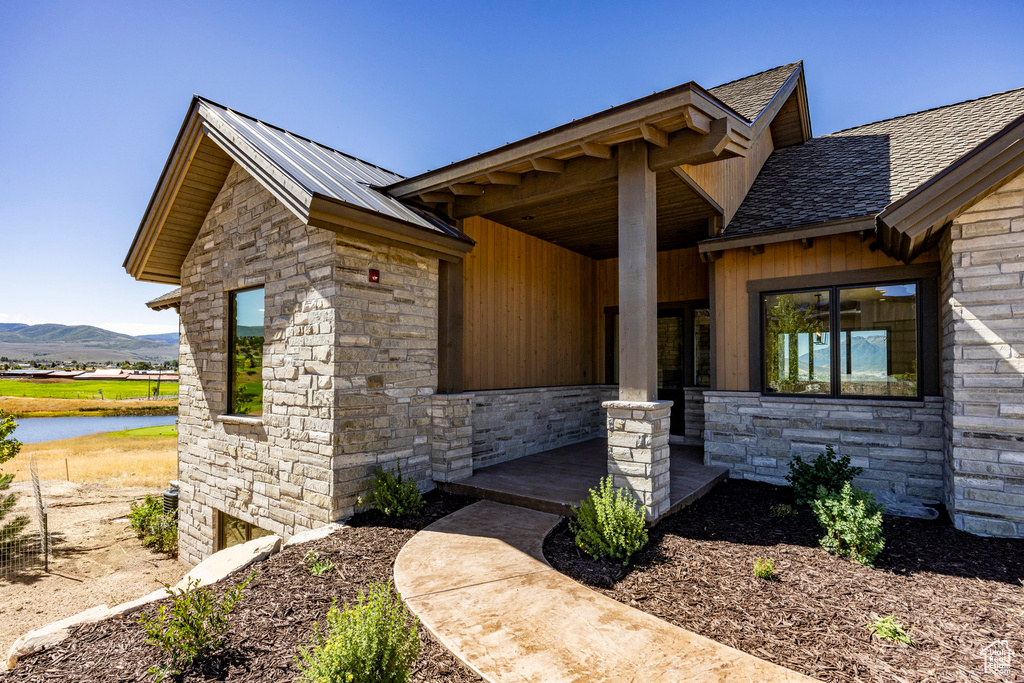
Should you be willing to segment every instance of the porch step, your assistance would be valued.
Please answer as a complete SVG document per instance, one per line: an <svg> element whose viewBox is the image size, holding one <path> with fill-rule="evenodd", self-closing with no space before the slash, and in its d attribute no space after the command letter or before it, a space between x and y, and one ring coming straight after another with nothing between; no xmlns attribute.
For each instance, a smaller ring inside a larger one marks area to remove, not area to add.
<svg viewBox="0 0 1024 683"><path fill-rule="evenodd" d="M453 493L563 516L571 515L574 506L579 504L606 473L606 442L602 439L594 439L478 469L472 476L462 481L436 484L441 490ZM702 461L702 448L691 446L671 445L671 485L669 514L676 512L703 496L728 475L727 468L703 466Z"/></svg>

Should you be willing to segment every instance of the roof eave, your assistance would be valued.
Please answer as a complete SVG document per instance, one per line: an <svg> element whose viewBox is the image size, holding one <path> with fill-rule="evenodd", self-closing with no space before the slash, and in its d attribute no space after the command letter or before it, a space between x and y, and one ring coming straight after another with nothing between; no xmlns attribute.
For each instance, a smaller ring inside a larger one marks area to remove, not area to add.
<svg viewBox="0 0 1024 683"><path fill-rule="evenodd" d="M886 207L878 216L880 242L884 253L908 263L930 246L946 224L970 206L1024 167L1024 115L1022 115L919 186L904 197Z"/></svg>
<svg viewBox="0 0 1024 683"><path fill-rule="evenodd" d="M867 235L874 232L876 228L876 214L865 214L858 216L798 225L769 231L711 238L698 242L698 249L701 254L720 252L726 250L755 247L773 243L786 242L855 232Z"/></svg>

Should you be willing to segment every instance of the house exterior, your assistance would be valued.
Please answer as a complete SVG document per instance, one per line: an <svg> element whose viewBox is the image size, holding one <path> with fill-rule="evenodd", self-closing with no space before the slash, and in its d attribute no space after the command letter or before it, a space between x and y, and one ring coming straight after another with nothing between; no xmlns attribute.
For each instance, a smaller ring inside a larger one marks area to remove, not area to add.
<svg viewBox="0 0 1024 683"><path fill-rule="evenodd" d="M287 535L351 515L374 467L399 465L425 489L463 480L482 467L597 437L608 438L608 473L640 498L652 523L668 510L669 442L703 445L706 464L728 466L731 476L781 482L793 455L820 453L829 444L865 470L859 484L943 504L958 528L989 535L1024 536L1024 91L1020 89L813 138L801 62L709 89L690 82L408 179L199 97L194 99L124 265L132 277L180 286L149 305L180 310L179 480L181 557L194 563L224 544L269 532Z"/></svg>

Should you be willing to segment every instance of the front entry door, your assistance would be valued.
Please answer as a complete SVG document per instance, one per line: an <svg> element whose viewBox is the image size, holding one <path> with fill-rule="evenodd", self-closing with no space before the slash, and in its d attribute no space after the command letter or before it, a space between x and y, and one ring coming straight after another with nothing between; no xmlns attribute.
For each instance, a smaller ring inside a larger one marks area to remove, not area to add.
<svg viewBox="0 0 1024 683"><path fill-rule="evenodd" d="M658 399L674 401L670 422L670 434L680 436L685 435L685 389L689 387L707 387L710 383L710 325L709 312L706 301L660 305L658 313ZM617 308L610 308L606 310L608 328L607 340L608 358L606 375L610 384L618 381L618 328L619 318Z"/></svg>

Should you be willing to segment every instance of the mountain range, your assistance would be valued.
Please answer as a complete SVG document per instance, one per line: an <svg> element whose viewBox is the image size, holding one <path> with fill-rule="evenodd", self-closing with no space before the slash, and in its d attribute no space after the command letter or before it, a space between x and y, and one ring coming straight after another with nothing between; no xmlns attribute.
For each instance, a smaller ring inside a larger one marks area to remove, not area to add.
<svg viewBox="0 0 1024 683"><path fill-rule="evenodd" d="M37 360L56 361L105 362L136 361L161 362L178 358L178 333L134 336L119 333L88 325L79 325L0 323L0 356L25 361Z"/></svg>

